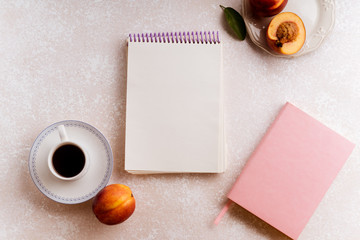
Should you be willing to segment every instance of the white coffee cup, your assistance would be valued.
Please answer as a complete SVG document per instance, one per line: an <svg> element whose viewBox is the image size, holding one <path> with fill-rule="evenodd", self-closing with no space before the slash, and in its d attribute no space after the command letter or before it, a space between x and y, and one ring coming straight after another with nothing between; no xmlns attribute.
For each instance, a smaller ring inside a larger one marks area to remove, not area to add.
<svg viewBox="0 0 360 240"><path fill-rule="evenodd" d="M59 179L64 180L75 180L79 179L85 175L89 167L90 161L89 157L85 148L78 143L70 140L69 139L64 125L60 125L56 128L58 128L60 139L60 143L53 147L49 153L48 158L48 166L50 171L53 175Z"/></svg>

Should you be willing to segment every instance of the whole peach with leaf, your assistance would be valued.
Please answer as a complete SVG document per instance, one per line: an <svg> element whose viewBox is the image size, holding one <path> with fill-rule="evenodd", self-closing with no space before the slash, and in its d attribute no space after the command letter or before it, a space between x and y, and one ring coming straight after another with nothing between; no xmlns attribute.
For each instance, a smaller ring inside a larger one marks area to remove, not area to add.
<svg viewBox="0 0 360 240"><path fill-rule="evenodd" d="M268 17L273 16L279 13L284 9L287 4L288 0L247 0L249 1L253 11L255 14L261 17Z"/></svg>
<svg viewBox="0 0 360 240"><path fill-rule="evenodd" d="M130 188L128 186L121 184L112 184L107 186L98 193L95 197L93 201L92 209L95 215L99 221L105 224L109 225L113 225L121 223L128 219L133 213L135 209L135 199Z"/></svg>

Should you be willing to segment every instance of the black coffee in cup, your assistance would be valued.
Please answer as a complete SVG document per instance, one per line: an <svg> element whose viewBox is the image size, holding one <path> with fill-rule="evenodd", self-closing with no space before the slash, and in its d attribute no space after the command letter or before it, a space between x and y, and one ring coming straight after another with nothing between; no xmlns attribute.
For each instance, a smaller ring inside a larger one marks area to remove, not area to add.
<svg viewBox="0 0 360 240"><path fill-rule="evenodd" d="M81 149L77 146L72 144L66 144L61 146L54 152L54 153L52 157L52 163L55 170L58 174L64 177L70 178L75 176L79 174L83 169L85 165L85 155Z"/></svg>

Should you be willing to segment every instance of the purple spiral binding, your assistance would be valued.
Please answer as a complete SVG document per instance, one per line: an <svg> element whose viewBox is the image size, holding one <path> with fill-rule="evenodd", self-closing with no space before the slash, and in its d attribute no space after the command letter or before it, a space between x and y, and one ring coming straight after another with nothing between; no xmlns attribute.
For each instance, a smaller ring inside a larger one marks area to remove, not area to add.
<svg viewBox="0 0 360 240"><path fill-rule="evenodd" d="M166 43L181 43L204 44L220 44L219 31L196 31L194 32L175 32L157 33L129 34L129 42L145 42Z"/></svg>

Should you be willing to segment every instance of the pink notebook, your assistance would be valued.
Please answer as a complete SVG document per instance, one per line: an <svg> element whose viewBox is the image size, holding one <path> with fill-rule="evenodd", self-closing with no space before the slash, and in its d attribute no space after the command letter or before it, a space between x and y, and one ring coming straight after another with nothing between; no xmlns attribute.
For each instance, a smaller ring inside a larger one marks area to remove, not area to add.
<svg viewBox="0 0 360 240"><path fill-rule="evenodd" d="M246 209L293 239L297 239L312 215L334 179L351 153L355 145L291 104L286 103L250 158L235 183L228 196L229 199ZM215 222L216 224L226 211L230 204L227 204Z"/></svg>

